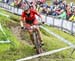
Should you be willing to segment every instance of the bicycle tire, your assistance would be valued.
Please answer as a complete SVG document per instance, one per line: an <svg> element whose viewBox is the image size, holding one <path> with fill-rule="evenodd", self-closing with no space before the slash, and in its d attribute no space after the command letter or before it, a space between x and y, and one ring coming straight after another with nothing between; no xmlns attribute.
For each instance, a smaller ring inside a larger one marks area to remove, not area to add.
<svg viewBox="0 0 75 61"><path fill-rule="evenodd" d="M37 54L39 54L43 52L42 46L40 40L39 42L39 38L38 31L34 31L36 32L33 32L33 36L34 42L36 49Z"/></svg>

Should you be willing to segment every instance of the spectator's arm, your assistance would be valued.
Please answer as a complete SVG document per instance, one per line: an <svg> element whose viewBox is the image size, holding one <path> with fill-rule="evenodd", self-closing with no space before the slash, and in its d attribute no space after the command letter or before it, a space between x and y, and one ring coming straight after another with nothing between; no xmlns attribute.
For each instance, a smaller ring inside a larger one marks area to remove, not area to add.
<svg viewBox="0 0 75 61"><path fill-rule="evenodd" d="M58 18L65 19L66 19L66 13L64 12L58 16Z"/></svg>
<svg viewBox="0 0 75 61"><path fill-rule="evenodd" d="M21 27L23 27L25 23L25 15L23 11L20 19L20 23Z"/></svg>

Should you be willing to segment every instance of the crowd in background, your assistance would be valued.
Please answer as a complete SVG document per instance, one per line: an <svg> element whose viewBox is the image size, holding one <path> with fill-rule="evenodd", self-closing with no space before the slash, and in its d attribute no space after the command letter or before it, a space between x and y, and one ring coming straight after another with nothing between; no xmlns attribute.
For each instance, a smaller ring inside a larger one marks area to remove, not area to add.
<svg viewBox="0 0 75 61"><path fill-rule="evenodd" d="M36 9L37 7L39 11L40 9L41 13L48 15L55 16L61 19L67 19L65 20L75 21L75 7L73 3L71 2L69 5L66 0L52 0L51 4L52 3L50 6L46 3L46 0L28 0L30 1L26 0L2 0L4 2L12 6L19 8L23 8L26 4L30 5L31 9ZM1 0L0 0L0 1L1 1Z"/></svg>
<svg viewBox="0 0 75 61"><path fill-rule="evenodd" d="M41 3L46 1L44 0L4 0L0 0L1 1L4 3L6 3L12 6L17 6L19 9L22 5L23 6L26 4L31 4L36 5L37 3L37 1L38 1L42 2Z"/></svg>
<svg viewBox="0 0 75 61"><path fill-rule="evenodd" d="M45 3L42 7L42 13L49 15L55 16L61 19L67 19L65 20L75 21L75 7L73 3L72 2L69 4L68 5L66 0L53 0L52 4L50 6L46 4Z"/></svg>

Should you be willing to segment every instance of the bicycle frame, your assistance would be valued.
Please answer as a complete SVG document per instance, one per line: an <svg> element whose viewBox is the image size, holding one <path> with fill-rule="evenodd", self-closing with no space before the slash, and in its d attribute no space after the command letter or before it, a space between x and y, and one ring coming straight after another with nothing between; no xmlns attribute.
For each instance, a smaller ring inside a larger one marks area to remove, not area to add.
<svg viewBox="0 0 75 61"><path fill-rule="evenodd" d="M32 31L33 29L32 33L34 41L34 46L35 44L37 54L39 54L43 52L42 45L41 43L39 34L37 29L35 28L40 26L36 25L32 25L34 26L31 26Z"/></svg>

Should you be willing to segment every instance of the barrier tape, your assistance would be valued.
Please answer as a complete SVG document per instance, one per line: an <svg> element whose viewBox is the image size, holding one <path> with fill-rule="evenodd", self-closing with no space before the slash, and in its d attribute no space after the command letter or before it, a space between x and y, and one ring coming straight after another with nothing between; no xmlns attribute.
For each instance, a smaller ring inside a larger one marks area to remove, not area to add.
<svg viewBox="0 0 75 61"><path fill-rule="evenodd" d="M56 34L50 30L49 30L46 28L42 26L39 26L46 31L46 33L47 31L49 35L50 34L59 39L65 43L71 46L74 46L72 43L67 40L66 40L62 37Z"/></svg>
<svg viewBox="0 0 75 61"><path fill-rule="evenodd" d="M0 41L0 43L10 43L10 41L7 37L7 36L2 27L0 23L0 29L4 35L7 39L6 41Z"/></svg>
<svg viewBox="0 0 75 61"><path fill-rule="evenodd" d="M0 15L5 16L9 18L11 16L1 13L0 14Z"/></svg>
<svg viewBox="0 0 75 61"><path fill-rule="evenodd" d="M29 60L40 57L53 54L61 51L66 50L72 48L72 46L68 46L70 47L61 48L56 50L54 50L47 52L36 55L25 58L23 58L15 61L22 61Z"/></svg>

